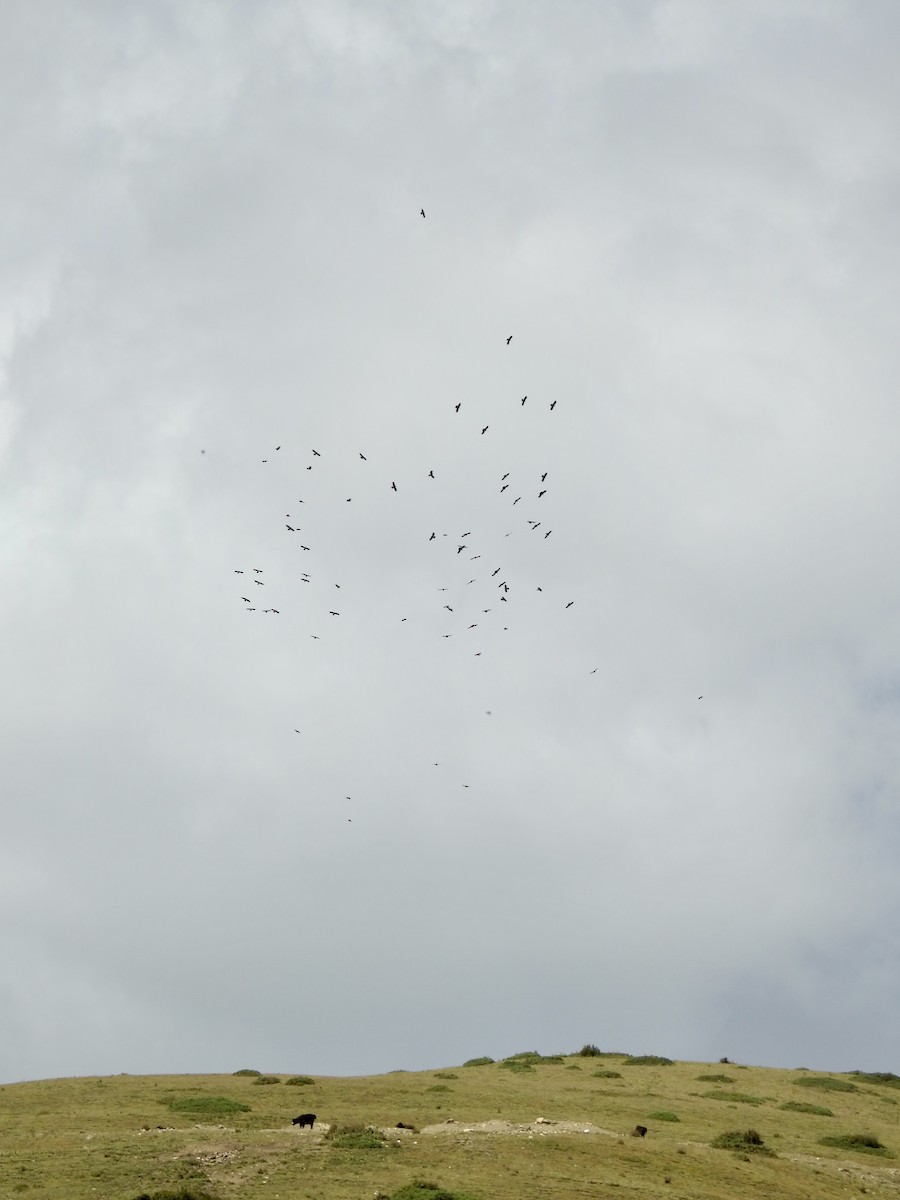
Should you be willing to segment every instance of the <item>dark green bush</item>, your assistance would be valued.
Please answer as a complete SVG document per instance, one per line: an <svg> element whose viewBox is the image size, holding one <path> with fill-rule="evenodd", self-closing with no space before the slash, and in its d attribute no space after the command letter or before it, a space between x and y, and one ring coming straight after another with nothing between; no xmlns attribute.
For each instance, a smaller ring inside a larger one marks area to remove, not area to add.
<svg viewBox="0 0 900 1200"><path fill-rule="evenodd" d="M673 1112L663 1110L649 1113L645 1119L650 1119L668 1122L680 1122L680 1118Z"/></svg>
<svg viewBox="0 0 900 1200"><path fill-rule="evenodd" d="M622 1078L621 1072L610 1069L600 1069L592 1072L592 1077L599 1078Z"/></svg>
<svg viewBox="0 0 900 1200"><path fill-rule="evenodd" d="M211 1115L225 1115L234 1113L251 1111L250 1106L219 1096L200 1096L198 1097L176 1097L167 1102L168 1107L174 1112Z"/></svg>
<svg viewBox="0 0 900 1200"><path fill-rule="evenodd" d="M834 1115L832 1111L825 1107L803 1102L797 1102L791 1101L780 1105L780 1109L786 1111L790 1111L830 1117Z"/></svg>
<svg viewBox="0 0 900 1200"><path fill-rule="evenodd" d="M586 1044L578 1051L578 1055L584 1057L597 1057L602 1056L603 1052L595 1044Z"/></svg>
<svg viewBox="0 0 900 1200"><path fill-rule="evenodd" d="M711 1147L731 1150L746 1154L753 1153L774 1156L773 1151L764 1145L762 1137L756 1130L749 1129L744 1131L730 1131L722 1133L710 1143Z"/></svg>
<svg viewBox="0 0 900 1200"><path fill-rule="evenodd" d="M881 1084L893 1087L900 1087L900 1076L890 1072L871 1072L853 1071L849 1073L853 1076L866 1082Z"/></svg>
<svg viewBox="0 0 900 1200"><path fill-rule="evenodd" d="M260 1075L252 1081L256 1085L267 1085L280 1084L281 1080L279 1076L265 1075Z"/></svg>
<svg viewBox="0 0 900 1200"><path fill-rule="evenodd" d="M696 1078L700 1081L718 1083L732 1083L735 1081L733 1077L728 1076L724 1074L702 1074Z"/></svg>
<svg viewBox="0 0 900 1200"><path fill-rule="evenodd" d="M453 1091L447 1084L434 1084L425 1089L426 1093L447 1093Z"/></svg>
<svg viewBox="0 0 900 1200"><path fill-rule="evenodd" d="M236 1076L258 1076L262 1073L256 1069L243 1068L232 1073Z"/></svg>
<svg viewBox="0 0 900 1200"><path fill-rule="evenodd" d="M470 1194L447 1190L434 1183L422 1181L415 1181L412 1183L404 1186L390 1195L389 1200L475 1200Z"/></svg>
<svg viewBox="0 0 900 1200"><path fill-rule="evenodd" d="M288 1086L303 1086L315 1084L315 1080L311 1077L304 1075L299 1075L288 1078L284 1083Z"/></svg>
<svg viewBox="0 0 900 1200"><path fill-rule="evenodd" d="M623 1065L630 1066L642 1066L646 1065L663 1066L674 1065L674 1061L664 1056L651 1055L637 1056L628 1055L623 1060Z"/></svg>
<svg viewBox="0 0 900 1200"><path fill-rule="evenodd" d="M493 1064L496 1061L492 1058L487 1056L474 1058L466 1061L463 1065L466 1067L474 1067Z"/></svg>
<svg viewBox="0 0 900 1200"><path fill-rule="evenodd" d="M793 1081L795 1085L829 1091L854 1092L858 1090L855 1084L847 1080L826 1076L804 1076Z"/></svg>
<svg viewBox="0 0 900 1200"><path fill-rule="evenodd" d="M459 1078L454 1072L438 1071L434 1073L434 1078L455 1080Z"/></svg>
<svg viewBox="0 0 900 1200"><path fill-rule="evenodd" d="M529 1062L516 1058L504 1060L500 1063L500 1067L517 1073L534 1073L534 1067Z"/></svg>
<svg viewBox="0 0 900 1200"><path fill-rule="evenodd" d="M890 1151L873 1135L859 1133L846 1135L827 1136L819 1139L819 1144L849 1150L879 1155L885 1157L893 1157Z"/></svg>

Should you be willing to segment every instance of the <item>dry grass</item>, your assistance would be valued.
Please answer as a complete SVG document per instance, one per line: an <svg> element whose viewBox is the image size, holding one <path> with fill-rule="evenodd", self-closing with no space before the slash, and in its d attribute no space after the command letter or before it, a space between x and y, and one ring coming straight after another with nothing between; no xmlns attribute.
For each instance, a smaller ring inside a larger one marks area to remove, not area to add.
<svg viewBox="0 0 900 1200"><path fill-rule="evenodd" d="M871 1192L900 1195L900 1181L891 1162L852 1140L861 1129L891 1152L900 1148L895 1089L888 1081L818 1075L857 1084L853 1091L827 1087L832 1118L826 1123L839 1145L822 1145L823 1118L807 1110L808 1091L794 1072L751 1067L741 1070L741 1086L760 1102L752 1108L752 1125L776 1156L728 1154L710 1147L716 1137L746 1125L747 1103L699 1094L697 1076L711 1064L631 1065L617 1078L567 1071L534 1057L527 1073L514 1072L496 1063L468 1070L455 1068L452 1092L433 1092L437 1072L405 1072L366 1078L318 1078L299 1089L254 1086L254 1076L119 1077L44 1081L0 1087L0 1196L28 1200L131 1200L159 1192L208 1194L224 1200L271 1198L342 1200L348 1196L389 1196L419 1179L480 1200L530 1200L616 1194L635 1200L702 1195L703 1200L832 1198ZM326 1138L328 1124L381 1128L384 1145L342 1146ZM304 1110L318 1114L314 1131L292 1128L291 1117ZM626 1136L638 1123L650 1127L646 1139ZM198 1112L192 1100L212 1098L212 1111ZM652 1118L652 1113L678 1113L678 1122ZM624 1056L606 1058L612 1070L624 1066ZM415 1125L419 1132L396 1129L398 1120ZM249 1111L222 1111L232 1105L249 1105Z"/></svg>

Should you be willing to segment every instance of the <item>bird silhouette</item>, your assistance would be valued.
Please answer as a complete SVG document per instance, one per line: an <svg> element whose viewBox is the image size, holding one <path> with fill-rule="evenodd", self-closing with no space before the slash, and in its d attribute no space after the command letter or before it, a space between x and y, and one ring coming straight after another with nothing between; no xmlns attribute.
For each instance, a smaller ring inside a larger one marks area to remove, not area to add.
<svg viewBox="0 0 900 1200"><path fill-rule="evenodd" d="M264 582L259 580L255 580L253 581L256 585L261 586L265 586Z"/></svg>
<svg viewBox="0 0 900 1200"><path fill-rule="evenodd" d="M541 498L545 493L546 495L546 489L544 489L539 492L538 497L539 498Z"/></svg>
<svg viewBox="0 0 900 1200"><path fill-rule="evenodd" d="M506 340L506 344L509 345L511 342L513 335L509 335Z"/></svg>
<svg viewBox="0 0 900 1200"><path fill-rule="evenodd" d="M396 483L392 481L392 485L391 486L393 491L397 492L397 488Z"/></svg>
<svg viewBox="0 0 900 1200"><path fill-rule="evenodd" d="M527 399L527 395L521 399L521 404L523 407Z"/></svg>
<svg viewBox="0 0 900 1200"><path fill-rule="evenodd" d="M420 210L421 214L422 217L425 218L425 213L424 208Z"/></svg>
<svg viewBox="0 0 900 1200"><path fill-rule="evenodd" d="M546 480L548 472L544 472L541 477L541 482L543 482Z"/></svg>
<svg viewBox="0 0 900 1200"><path fill-rule="evenodd" d="M481 432L482 436L488 430L489 426L487 424L486 426L482 428Z"/></svg>
<svg viewBox="0 0 900 1200"><path fill-rule="evenodd" d="M543 535L545 539L550 536L550 533L552 533L552 530L549 530Z"/></svg>
<svg viewBox="0 0 900 1200"><path fill-rule="evenodd" d="M496 575L501 569L502 568L498 568L493 572L492 573L492 577L496 576Z"/></svg>
<svg viewBox="0 0 900 1200"><path fill-rule="evenodd" d="M513 503L513 505L517 504L521 499L523 497L519 496Z"/></svg>
<svg viewBox="0 0 900 1200"><path fill-rule="evenodd" d="M247 603L251 603L251 601L247 598L242 596L241 599L247 602Z"/></svg>
<svg viewBox="0 0 900 1200"><path fill-rule="evenodd" d="M465 547L466 546L462 545L458 547L457 554L461 553L465 548Z"/></svg>
<svg viewBox="0 0 900 1200"><path fill-rule="evenodd" d="M293 527L286 523L286 527L289 531L293 532L295 531L294 527Z"/></svg>
<svg viewBox="0 0 900 1200"><path fill-rule="evenodd" d="M505 481L508 477L510 473L508 472L501 477L501 482Z"/></svg>
<svg viewBox="0 0 900 1200"><path fill-rule="evenodd" d="M333 610L329 610L329 615L333 615L336 616L340 615L340 613L336 611Z"/></svg>
<svg viewBox="0 0 900 1200"><path fill-rule="evenodd" d="M461 406L461 402L460 402L455 405L455 411L459 413Z"/></svg>
<svg viewBox="0 0 900 1200"><path fill-rule="evenodd" d="M430 535L429 541L434 540L436 536L436 532L432 532L431 537Z"/></svg>
<svg viewBox="0 0 900 1200"><path fill-rule="evenodd" d="M429 477L433 479L435 478L434 475L433 470L430 470L428 474L429 474Z"/></svg>
<svg viewBox="0 0 900 1200"><path fill-rule="evenodd" d="M477 623L473 623L475 624L472 624L467 628L471 629L477 627Z"/></svg>
<svg viewBox="0 0 900 1200"><path fill-rule="evenodd" d="M444 605L443 607L449 611L452 612L454 611L452 607L448 605Z"/></svg>
<svg viewBox="0 0 900 1200"><path fill-rule="evenodd" d="M301 544L301 549L305 551L309 551L311 549L307 546Z"/></svg>
<svg viewBox="0 0 900 1200"><path fill-rule="evenodd" d="M255 568L253 569L254 573L259 574L264 573L263 569L259 569Z"/></svg>
<svg viewBox="0 0 900 1200"><path fill-rule="evenodd" d="M275 450L278 451L282 448L281 447L280 445L275 447Z"/></svg>
<svg viewBox="0 0 900 1200"><path fill-rule="evenodd" d="M574 600L566 604L566 609L570 608L574 604Z"/></svg>
<svg viewBox="0 0 900 1200"><path fill-rule="evenodd" d="M502 488L501 489L501 495L509 486L508 484L504 484Z"/></svg>
<svg viewBox="0 0 900 1200"><path fill-rule="evenodd" d="M242 574L245 572L242 570L236 569L235 568L234 573Z"/></svg>
<svg viewBox="0 0 900 1200"><path fill-rule="evenodd" d="M552 412L556 405L557 401L555 400L551 403L550 408L550 412L551 410Z"/></svg>
<svg viewBox="0 0 900 1200"><path fill-rule="evenodd" d="M367 461L366 456L359 452L359 456L361 460L366 461Z"/></svg>
<svg viewBox="0 0 900 1200"><path fill-rule="evenodd" d="M312 451L313 455L319 457L321 456L319 452L317 450L313 449Z"/></svg>

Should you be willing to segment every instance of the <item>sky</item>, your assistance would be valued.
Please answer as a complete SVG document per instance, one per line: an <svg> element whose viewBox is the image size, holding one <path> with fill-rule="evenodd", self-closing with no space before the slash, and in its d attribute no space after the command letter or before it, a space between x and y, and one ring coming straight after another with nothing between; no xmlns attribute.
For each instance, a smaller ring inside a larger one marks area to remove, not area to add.
<svg viewBox="0 0 900 1200"><path fill-rule="evenodd" d="M900 10L892 3L834 0L433 0L10 1L0 15L0 1021L0 1081L93 1074L270 1071L347 1075L455 1064L474 1056L601 1049L836 1070L900 1070L900 648L898 339Z"/></svg>

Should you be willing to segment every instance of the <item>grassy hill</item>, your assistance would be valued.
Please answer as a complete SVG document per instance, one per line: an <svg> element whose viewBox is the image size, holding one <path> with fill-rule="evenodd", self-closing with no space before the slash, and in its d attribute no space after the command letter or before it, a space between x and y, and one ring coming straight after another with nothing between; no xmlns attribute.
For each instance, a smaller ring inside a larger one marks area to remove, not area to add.
<svg viewBox="0 0 900 1200"><path fill-rule="evenodd" d="M900 1089L900 1078L670 1061L601 1053L563 1056L518 1055L502 1062L356 1078L235 1075L87 1078L22 1083L0 1087L0 1199L51 1200L195 1200L266 1197L270 1200L345 1200L355 1197L413 1200L519 1200L579 1197L666 1198L816 1198L900 1194ZM293 1128L291 1117L308 1111L318 1114L314 1130ZM648 1127L646 1138L632 1135L637 1124Z"/></svg>

